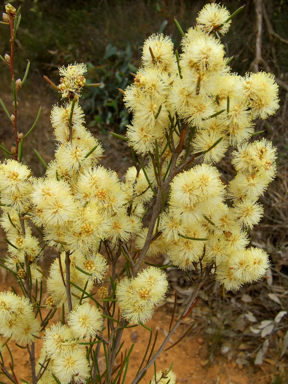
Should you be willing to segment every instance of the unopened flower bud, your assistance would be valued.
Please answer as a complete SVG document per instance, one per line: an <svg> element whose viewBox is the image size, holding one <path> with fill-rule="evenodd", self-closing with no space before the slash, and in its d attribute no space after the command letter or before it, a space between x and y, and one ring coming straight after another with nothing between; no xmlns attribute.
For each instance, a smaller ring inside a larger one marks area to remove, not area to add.
<svg viewBox="0 0 288 384"><path fill-rule="evenodd" d="M56 305L54 300L50 295L46 300L46 305L50 307L55 307L55 305Z"/></svg>
<svg viewBox="0 0 288 384"><path fill-rule="evenodd" d="M18 134L18 139L21 140L22 140L24 136L23 133L19 133L21 134Z"/></svg>
<svg viewBox="0 0 288 384"><path fill-rule="evenodd" d="M16 87L17 92L21 87L21 83L22 85L21 79L17 79L15 83Z"/></svg>
<svg viewBox="0 0 288 384"><path fill-rule="evenodd" d="M12 123L14 123L15 119L15 117L12 113L11 116L10 115Z"/></svg>
<svg viewBox="0 0 288 384"><path fill-rule="evenodd" d="M104 299L108 298L109 293L107 288L105 287L100 287L98 291L100 298Z"/></svg>
<svg viewBox="0 0 288 384"><path fill-rule="evenodd" d="M14 146L12 146L10 151L12 154L16 154L16 147Z"/></svg>
<svg viewBox="0 0 288 384"><path fill-rule="evenodd" d="M18 275L20 279L25 279L26 277L26 271L24 269L20 269L18 272Z"/></svg>
<svg viewBox="0 0 288 384"><path fill-rule="evenodd" d="M10 64L11 60L10 56L7 54L6 55L5 53L4 58L6 62L6 63Z"/></svg>
<svg viewBox="0 0 288 384"><path fill-rule="evenodd" d="M2 13L2 18L4 22L9 23L10 22L10 18L8 14L4 13Z"/></svg>
<svg viewBox="0 0 288 384"><path fill-rule="evenodd" d="M12 5L8 3L5 7L6 13L13 18L15 18L16 14L16 10Z"/></svg>
<svg viewBox="0 0 288 384"><path fill-rule="evenodd" d="M14 108L15 110L15 104L14 100L12 104ZM17 108L19 103L17 101L16 106Z"/></svg>

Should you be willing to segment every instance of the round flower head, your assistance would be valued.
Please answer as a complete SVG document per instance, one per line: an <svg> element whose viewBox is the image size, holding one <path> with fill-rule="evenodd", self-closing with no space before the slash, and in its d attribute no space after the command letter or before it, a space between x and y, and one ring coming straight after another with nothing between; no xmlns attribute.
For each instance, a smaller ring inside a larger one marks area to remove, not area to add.
<svg viewBox="0 0 288 384"><path fill-rule="evenodd" d="M235 204L235 208L233 210L233 214L235 218L235 221L240 222L244 227L252 229L254 225L258 224L260 220L263 215L263 208L261 205L254 202L248 199L242 199L244 200L238 202Z"/></svg>
<svg viewBox="0 0 288 384"><path fill-rule="evenodd" d="M153 378L150 382L150 384L176 384L176 376L173 372L168 370L169 369L164 369L162 370L157 372L156 374L156 378L154 376ZM154 380L156 379L156 381Z"/></svg>
<svg viewBox="0 0 288 384"><path fill-rule="evenodd" d="M152 317L153 313L153 305L149 302L145 300L145 294L142 298L135 294L134 289L133 291L132 281L126 278L120 282L117 286L117 290L116 292L118 304L122 312L122 317L133 323L140 323L140 322L144 323Z"/></svg>
<svg viewBox="0 0 288 384"><path fill-rule="evenodd" d="M76 350L65 355L58 357L53 362L53 371L55 375L62 384L68 384L72 382L76 384L81 384L86 382L86 380L89 376L89 365L84 352L81 350Z"/></svg>
<svg viewBox="0 0 288 384"><path fill-rule="evenodd" d="M202 152L207 151L204 155L204 163L218 163L224 156L228 148L229 143L227 139L223 138L223 134L216 132L211 132L203 130L198 133L193 141L193 145L194 153ZM214 148L210 149L216 142L218 144Z"/></svg>
<svg viewBox="0 0 288 384"><path fill-rule="evenodd" d="M68 67L63 67L59 68L59 72L61 77L60 82L59 89L62 94L62 98L69 98L78 100L82 87L84 87L86 83L86 79L83 75L87 70L86 65L82 63L83 64L76 64L76 62L73 66L71 63Z"/></svg>
<svg viewBox="0 0 288 384"><path fill-rule="evenodd" d="M269 265L269 261L268 256L263 250L251 247L251 248L243 250L242 251L233 253L228 260L227 266L220 266L219 273L217 269L218 279L223 282L226 289L237 289L243 284L257 280L265 274L267 269ZM229 272L227 269L228 266Z"/></svg>
<svg viewBox="0 0 288 384"><path fill-rule="evenodd" d="M154 150L155 144L155 140L160 138L161 139L164 134L160 130L160 135L156 133L158 133L154 128L148 125L141 125L137 123L137 120L135 120L132 125L128 125L127 136L131 145L136 152L144 155L145 154Z"/></svg>
<svg viewBox="0 0 288 384"><path fill-rule="evenodd" d="M220 179L218 171L216 168L209 165L203 164L181 173L174 178L171 189L171 193L170 204L175 207L185 207L185 205L192 205L198 201L203 201L209 198L224 194L224 187Z"/></svg>
<svg viewBox="0 0 288 384"><path fill-rule="evenodd" d="M64 106L58 107L60 106L53 106L51 113L51 123L54 129L54 133L56 140L62 143L69 142L70 138L70 132L69 123L71 111L71 104L65 102ZM73 110L72 125L72 142L74 142L77 137L81 136L86 130L82 124L84 123L84 113L79 104L75 105Z"/></svg>
<svg viewBox="0 0 288 384"><path fill-rule="evenodd" d="M62 356L68 355L72 352L73 354L78 347L77 342L73 334L72 330L67 327L67 325L64 325L59 322L57 324L53 324L50 328L45 330L44 345L46 352L48 356L54 359L58 359Z"/></svg>
<svg viewBox="0 0 288 384"><path fill-rule="evenodd" d="M162 34L154 34L148 38L145 42L143 46L143 50L142 61L145 68L152 68L156 67L165 72L174 73L177 68L176 65L176 60L173 51L174 46L172 41L169 37Z"/></svg>
<svg viewBox="0 0 288 384"><path fill-rule="evenodd" d="M206 242L207 238L207 233L203 227L194 225L192 228L188 227L183 227L183 231L177 241L172 242L167 251L169 257L173 264L177 266L183 270L190 270L193 266L193 262L198 262L204 251L204 246Z"/></svg>
<svg viewBox="0 0 288 384"><path fill-rule="evenodd" d="M83 269L89 273L91 273L93 280L96 281L101 282L103 279L107 271L108 267L107 263L105 259L102 255L98 253L99 254L89 256L85 261L83 259ZM81 264L81 269L82 267L82 262Z"/></svg>
<svg viewBox="0 0 288 384"><path fill-rule="evenodd" d="M203 8L199 13L196 19L197 23L196 28L201 30L209 34L213 32L213 31L217 31L223 35L227 33L231 23L230 19L227 23L226 21L230 16L230 14L226 7L219 5L221 4L213 3L211 4L206 4Z"/></svg>
<svg viewBox="0 0 288 384"><path fill-rule="evenodd" d="M8 160L0 165L0 172L1 182L0 186L1 198L1 203L8 206L11 206L20 213L24 211L29 209L30 198L33 186L30 179L31 175L31 172L28 167L14 160Z"/></svg>
<svg viewBox="0 0 288 384"><path fill-rule="evenodd" d="M224 54L225 54L224 47L217 39L212 36L210 36L203 32L190 28L185 36L182 41L183 52L181 55L180 64L181 68L185 69L196 70L198 75L202 75L206 73L212 74L223 71L225 67Z"/></svg>
<svg viewBox="0 0 288 384"><path fill-rule="evenodd" d="M96 333L101 332L103 325L103 319L100 310L94 306L91 306L88 302L78 306L75 311L70 312L69 316L68 323L73 333L76 338L88 338L92 337L96 335Z"/></svg>
<svg viewBox="0 0 288 384"><path fill-rule="evenodd" d="M57 181L56 177L55 180L51 179L48 179L44 181L40 181L35 185L34 190L32 196L32 200L36 208L42 213L41 217L44 223L50 225L62 225L66 223L71 220L76 212L76 208L75 203L71 194L70 188L68 184L61 180Z"/></svg>
<svg viewBox="0 0 288 384"><path fill-rule="evenodd" d="M141 322L145 323L152 316L154 307L160 303L164 298L168 285L168 283L165 274L157 268L149 267L137 275L137 277L131 280L127 279L127 278L121 281L117 288L116 294L119 306L122 311L122 316L127 320L138 323Z"/></svg>
<svg viewBox="0 0 288 384"><path fill-rule="evenodd" d="M164 103L167 96L168 95L169 77L165 72L160 72L158 68L143 68L138 71L136 76L134 79L134 86L140 88L144 94L154 99L157 103L162 104Z"/></svg>
<svg viewBox="0 0 288 384"><path fill-rule="evenodd" d="M278 87L274 79L274 75L270 73L261 72L253 74L248 74L245 79L243 83L242 95L249 104L250 105L253 118L259 117L265 119L269 116L274 114L277 110L279 108Z"/></svg>
<svg viewBox="0 0 288 384"><path fill-rule="evenodd" d="M33 308L30 302L27 298L22 297L22 298L11 292L0 292L0 320L1 334L7 338L12 337L18 344L25 345L29 344L35 340L35 336L34 335L38 336L40 329L40 325L39 321L35 317L33 312Z"/></svg>
<svg viewBox="0 0 288 384"><path fill-rule="evenodd" d="M90 169L86 169L79 177L78 182L76 186L76 197L80 200L87 202L94 202L105 209L110 210L116 212L126 203L125 195L121 188L121 184L115 171L108 170L100 166Z"/></svg>
<svg viewBox="0 0 288 384"><path fill-rule="evenodd" d="M268 171L273 168L276 160L276 148L272 146L271 142L264 139L260 141L256 141L252 143L245 143L241 146L237 148L237 150L232 153L233 156L232 163L237 171L245 172L249 173L258 170Z"/></svg>

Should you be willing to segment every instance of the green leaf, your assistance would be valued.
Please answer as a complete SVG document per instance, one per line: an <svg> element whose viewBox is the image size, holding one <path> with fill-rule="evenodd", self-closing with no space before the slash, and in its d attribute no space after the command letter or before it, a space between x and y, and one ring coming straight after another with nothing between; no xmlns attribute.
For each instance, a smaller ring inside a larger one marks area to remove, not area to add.
<svg viewBox="0 0 288 384"><path fill-rule="evenodd" d="M128 142L129 140L129 139L121 135L117 134L113 132L110 132L110 134L117 138L122 139L124 141Z"/></svg>
<svg viewBox="0 0 288 384"><path fill-rule="evenodd" d="M153 332L153 330L147 326L145 325L141 322L139 324L144 328L148 330L149 332Z"/></svg>
<svg viewBox="0 0 288 384"><path fill-rule="evenodd" d="M18 248L7 239L5 237L4 241L11 246L17 250L20 251L20 249Z"/></svg>
<svg viewBox="0 0 288 384"><path fill-rule="evenodd" d="M29 131L28 131L24 137L24 139L28 137L29 135L34 129L40 117L41 113L41 106L40 106L37 116L32 126Z"/></svg>
<svg viewBox="0 0 288 384"><path fill-rule="evenodd" d="M180 237L191 240L196 241L206 241L209 239L205 238L194 238L186 236L179 234Z"/></svg>
<svg viewBox="0 0 288 384"><path fill-rule="evenodd" d="M97 148L99 145L98 143L94 148L93 148L86 154L84 158L88 158Z"/></svg>
<svg viewBox="0 0 288 384"><path fill-rule="evenodd" d="M163 33L168 23L168 20L164 20L161 24L158 31L159 34Z"/></svg>
<svg viewBox="0 0 288 384"><path fill-rule="evenodd" d="M22 161L23 151L23 138L22 138L19 143L18 150L18 158L20 162Z"/></svg>
<svg viewBox="0 0 288 384"><path fill-rule="evenodd" d="M9 120L12 122L11 117L2 100L3 99L0 99L0 103Z"/></svg>
<svg viewBox="0 0 288 384"><path fill-rule="evenodd" d="M40 161L44 166L47 170L48 166L42 157L35 148L34 151L36 155Z"/></svg>
<svg viewBox="0 0 288 384"><path fill-rule="evenodd" d="M24 84L28 75L30 67L30 62L31 61L27 60L27 64L24 76L21 82L21 86L22 88Z"/></svg>
<svg viewBox="0 0 288 384"><path fill-rule="evenodd" d="M175 17L174 21L178 29L182 36L183 38L185 35L185 34L182 28L176 18Z"/></svg>

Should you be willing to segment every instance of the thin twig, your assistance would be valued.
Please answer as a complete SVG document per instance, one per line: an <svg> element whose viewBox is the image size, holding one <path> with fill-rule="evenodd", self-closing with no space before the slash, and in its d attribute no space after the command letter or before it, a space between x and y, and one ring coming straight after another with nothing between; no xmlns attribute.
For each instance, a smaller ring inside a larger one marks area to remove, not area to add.
<svg viewBox="0 0 288 384"><path fill-rule="evenodd" d="M191 306L197 297L200 290L205 283L207 281L209 277L210 269L206 268L206 273L205 275L193 292L190 297L188 303L185 308L182 314L182 315L168 334L160 347L156 353L149 362L139 373L135 378L131 384L137 384L149 368L156 360L163 351L164 351L165 347L174 333L177 329L181 323L183 319L189 310Z"/></svg>
<svg viewBox="0 0 288 384"><path fill-rule="evenodd" d="M67 251L66 253L66 257L65 261L66 265L66 291L68 307L68 311L71 312L72 310L72 300L71 295L70 278L70 267L71 263L70 256L70 251Z"/></svg>

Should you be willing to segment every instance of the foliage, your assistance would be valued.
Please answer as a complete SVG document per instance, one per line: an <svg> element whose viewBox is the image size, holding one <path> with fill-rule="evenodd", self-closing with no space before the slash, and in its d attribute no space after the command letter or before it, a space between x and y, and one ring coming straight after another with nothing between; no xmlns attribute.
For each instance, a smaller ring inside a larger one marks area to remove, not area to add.
<svg viewBox="0 0 288 384"><path fill-rule="evenodd" d="M115 132L123 132L129 122L129 116L127 111L123 107L123 97L121 93L115 94L115 89L119 88L123 90L131 81L131 72L135 73L137 69L132 63L132 52L131 45L127 44L126 49L122 50L108 43L103 59L95 66L91 63L87 64L88 73L87 76L87 83L93 82L96 78L102 85L97 88L90 88L84 93L83 98L85 101L83 105L85 112L93 116L93 120L89 124L90 128L96 126L102 130L106 131L106 126L112 126Z"/></svg>

